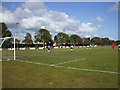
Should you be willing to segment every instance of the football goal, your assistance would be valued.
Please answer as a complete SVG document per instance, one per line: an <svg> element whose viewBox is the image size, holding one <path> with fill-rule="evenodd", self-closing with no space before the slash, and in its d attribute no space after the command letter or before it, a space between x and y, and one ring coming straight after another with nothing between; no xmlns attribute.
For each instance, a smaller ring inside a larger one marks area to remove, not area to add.
<svg viewBox="0 0 120 90"><path fill-rule="evenodd" d="M4 38L0 38L0 53L1 53L0 57L0 61L5 60L16 60L16 56L15 43L15 37L6 37Z"/></svg>

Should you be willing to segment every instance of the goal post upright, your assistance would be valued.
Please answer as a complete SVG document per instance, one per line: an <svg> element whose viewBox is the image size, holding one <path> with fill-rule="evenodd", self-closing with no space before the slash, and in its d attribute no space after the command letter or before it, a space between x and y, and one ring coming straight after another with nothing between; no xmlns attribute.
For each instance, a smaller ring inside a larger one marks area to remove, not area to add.
<svg viewBox="0 0 120 90"><path fill-rule="evenodd" d="M15 36L14 38L14 60L16 60L16 55L15 44Z"/></svg>

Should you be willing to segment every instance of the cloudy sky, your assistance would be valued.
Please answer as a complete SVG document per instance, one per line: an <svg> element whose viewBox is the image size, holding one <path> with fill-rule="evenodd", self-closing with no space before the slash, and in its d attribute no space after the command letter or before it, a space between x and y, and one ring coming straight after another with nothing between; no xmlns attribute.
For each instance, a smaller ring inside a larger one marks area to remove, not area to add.
<svg viewBox="0 0 120 90"><path fill-rule="evenodd" d="M0 17L0 22L5 22L7 26L12 32L15 37L19 39L23 40L26 33L31 33L33 36L34 38L35 33L41 28L45 28L49 30L53 37L59 32L64 32L70 35L73 34L77 34L81 37L89 37L91 38L96 36L103 37L108 37L111 39L117 40L118 38L118 18L117 14L118 12L117 3L111 2L3 2L0 8L2 8L0 11L0 15L3 14Z"/></svg>

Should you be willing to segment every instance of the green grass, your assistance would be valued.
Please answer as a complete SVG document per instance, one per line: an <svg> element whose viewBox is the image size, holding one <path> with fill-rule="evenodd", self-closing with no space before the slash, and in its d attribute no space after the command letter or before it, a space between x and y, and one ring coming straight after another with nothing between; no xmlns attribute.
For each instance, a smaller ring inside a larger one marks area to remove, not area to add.
<svg viewBox="0 0 120 90"><path fill-rule="evenodd" d="M47 52L47 50L27 50L23 51L17 50L17 61L12 60L10 61L4 61L8 58L10 58L10 53L12 56L12 52L10 51L3 50L3 60L2 64L3 68L3 79L2 77L3 83L3 88L118 88L118 75L116 74L105 73L97 72L83 71L70 69L64 68L60 68L47 66L43 65L26 63L27 62L21 62L18 60L28 61L46 64L56 64L64 62L72 61L77 59L86 58L85 60L78 61L59 65L59 66L70 67L80 68L84 69L99 70L107 71L118 72L118 52L117 48L114 50L113 51L111 47L98 47L87 50L89 49L83 48L77 48L72 51L74 52L70 52L70 49L52 49L54 50L50 53Z"/></svg>

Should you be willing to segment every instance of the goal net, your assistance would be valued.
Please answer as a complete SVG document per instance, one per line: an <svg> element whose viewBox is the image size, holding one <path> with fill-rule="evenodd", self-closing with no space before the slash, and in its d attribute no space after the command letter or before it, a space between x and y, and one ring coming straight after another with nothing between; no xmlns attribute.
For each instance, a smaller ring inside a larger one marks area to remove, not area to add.
<svg viewBox="0 0 120 90"><path fill-rule="evenodd" d="M14 38L10 37L6 37L4 38L0 38L0 52L2 53L1 57L1 61L8 60L15 60L15 51Z"/></svg>

